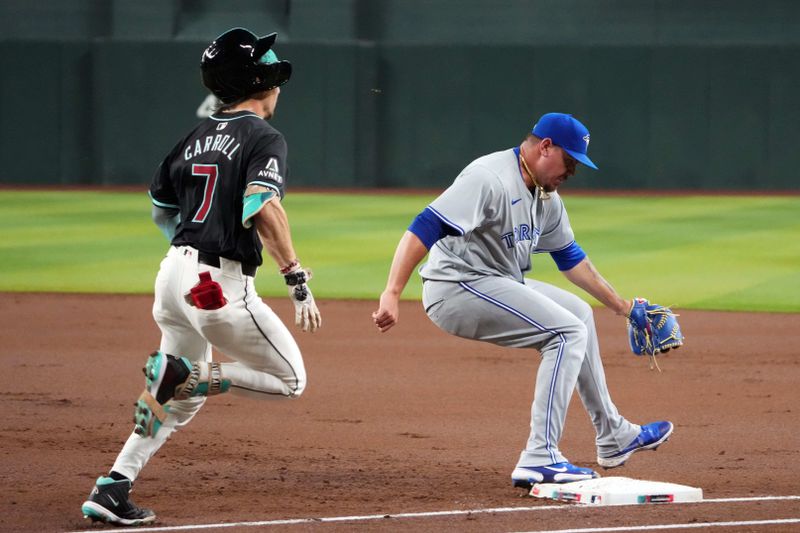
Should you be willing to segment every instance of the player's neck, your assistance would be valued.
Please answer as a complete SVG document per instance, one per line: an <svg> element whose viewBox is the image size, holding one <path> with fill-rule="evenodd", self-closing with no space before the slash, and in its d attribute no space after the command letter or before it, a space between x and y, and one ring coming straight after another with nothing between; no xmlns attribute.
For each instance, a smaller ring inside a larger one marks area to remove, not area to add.
<svg viewBox="0 0 800 533"><path fill-rule="evenodd" d="M263 118L266 118L266 112L263 105L262 106L261 101L253 99L249 99L240 103L235 106L225 110L224 113L234 113L246 111L251 112Z"/></svg>
<svg viewBox="0 0 800 533"><path fill-rule="evenodd" d="M527 155L525 151L525 142L520 147L519 162L522 172L523 180L527 187L533 193L537 188L540 192L540 197L543 199L548 199L549 195L539 183L535 175L528 165L527 160L526 161Z"/></svg>
<svg viewBox="0 0 800 533"><path fill-rule="evenodd" d="M534 189L537 185L535 178L533 174L530 170L527 163L526 159L527 153L526 155L525 146L523 142L519 149L519 164L523 180L526 186L530 189Z"/></svg>

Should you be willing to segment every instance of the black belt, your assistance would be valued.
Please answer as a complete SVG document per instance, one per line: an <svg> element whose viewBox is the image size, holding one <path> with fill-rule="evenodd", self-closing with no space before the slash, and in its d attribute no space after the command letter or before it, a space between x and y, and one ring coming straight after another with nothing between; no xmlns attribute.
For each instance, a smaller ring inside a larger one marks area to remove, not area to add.
<svg viewBox="0 0 800 533"><path fill-rule="evenodd" d="M200 251L198 251L198 261L199 263L218 268L221 266L220 257L216 255ZM243 275L255 277L258 266L241 263L241 271Z"/></svg>

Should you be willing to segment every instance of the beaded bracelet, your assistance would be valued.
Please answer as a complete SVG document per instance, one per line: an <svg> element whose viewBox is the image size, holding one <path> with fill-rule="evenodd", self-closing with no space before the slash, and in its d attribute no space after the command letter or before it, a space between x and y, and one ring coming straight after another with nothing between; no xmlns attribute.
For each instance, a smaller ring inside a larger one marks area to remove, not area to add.
<svg viewBox="0 0 800 533"><path fill-rule="evenodd" d="M280 273L285 275L286 274L290 272L297 267L299 267L300 264L298 259L295 259L292 261L287 265L281 268L280 269Z"/></svg>

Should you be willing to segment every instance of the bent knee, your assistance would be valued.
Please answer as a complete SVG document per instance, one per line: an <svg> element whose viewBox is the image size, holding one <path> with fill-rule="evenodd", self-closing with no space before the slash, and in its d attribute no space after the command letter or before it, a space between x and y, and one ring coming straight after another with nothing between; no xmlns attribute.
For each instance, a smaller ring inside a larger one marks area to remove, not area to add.
<svg viewBox="0 0 800 533"><path fill-rule="evenodd" d="M299 378L292 383L294 384L290 384L290 388L291 392L289 398L297 398L301 396L306 389L307 381L305 378Z"/></svg>
<svg viewBox="0 0 800 533"><path fill-rule="evenodd" d="M584 339L584 340L588 338L588 329L584 322L580 322L575 324L574 328L575 332L574 334L580 338Z"/></svg>
<svg viewBox="0 0 800 533"><path fill-rule="evenodd" d="M592 307L587 303L581 300L578 305L577 309L572 311L576 316L579 319L588 326L594 324L594 311Z"/></svg>
<svg viewBox="0 0 800 533"><path fill-rule="evenodd" d="M563 338L567 345L577 347L577 353L583 353L588 341L588 328L584 323L576 319L575 321L562 329Z"/></svg>
<svg viewBox="0 0 800 533"><path fill-rule="evenodd" d="M564 298L558 302L561 306L583 323L588 323L594 320L592 306L581 298L575 295L570 294L569 296Z"/></svg>
<svg viewBox="0 0 800 533"><path fill-rule="evenodd" d="M187 424L197 413L203 406L207 399L205 396L199 396L181 400L172 400L170 404L170 409L169 413L175 420L175 427L181 427Z"/></svg>
<svg viewBox="0 0 800 533"><path fill-rule="evenodd" d="M581 322L575 326L573 336L575 343L580 345L581 354L583 352L588 342L588 329L586 325Z"/></svg>

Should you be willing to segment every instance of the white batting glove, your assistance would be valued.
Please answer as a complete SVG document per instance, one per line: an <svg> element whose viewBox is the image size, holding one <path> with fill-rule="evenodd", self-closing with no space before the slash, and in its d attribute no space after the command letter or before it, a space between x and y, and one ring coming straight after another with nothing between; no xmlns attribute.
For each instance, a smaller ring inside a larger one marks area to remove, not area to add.
<svg viewBox="0 0 800 533"><path fill-rule="evenodd" d="M311 272L303 269L298 265L293 271L284 275L288 288L289 295L295 307L295 325L305 331L314 332L321 327L321 316L312 294L306 282L311 279Z"/></svg>

